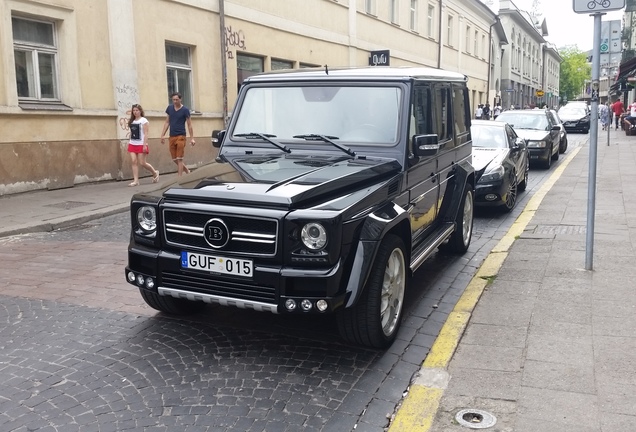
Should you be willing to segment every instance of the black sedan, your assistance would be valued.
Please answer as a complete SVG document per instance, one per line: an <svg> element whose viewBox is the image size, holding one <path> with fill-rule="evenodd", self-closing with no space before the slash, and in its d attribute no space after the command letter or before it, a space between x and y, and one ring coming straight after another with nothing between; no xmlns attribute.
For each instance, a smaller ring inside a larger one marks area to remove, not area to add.
<svg viewBox="0 0 636 432"><path fill-rule="evenodd" d="M585 133L589 133L590 125L590 113L582 107L566 105L559 109L558 114L562 121L566 131L570 132L579 131Z"/></svg>
<svg viewBox="0 0 636 432"><path fill-rule="evenodd" d="M529 167L529 156L525 141L517 135L513 128L508 123L482 120L473 120L471 127L471 132L473 147L472 161L475 170L482 174L476 186L475 197L475 204L485 206L500 206L506 211L511 211L516 204L518 191L523 191L527 188Z"/></svg>
<svg viewBox="0 0 636 432"><path fill-rule="evenodd" d="M556 124L552 117L547 110L535 109L530 110L511 110L502 112L495 120L505 122L512 126L517 134L526 141L531 163L539 162L544 168L549 169L553 161L559 160L560 151L560 126Z"/></svg>

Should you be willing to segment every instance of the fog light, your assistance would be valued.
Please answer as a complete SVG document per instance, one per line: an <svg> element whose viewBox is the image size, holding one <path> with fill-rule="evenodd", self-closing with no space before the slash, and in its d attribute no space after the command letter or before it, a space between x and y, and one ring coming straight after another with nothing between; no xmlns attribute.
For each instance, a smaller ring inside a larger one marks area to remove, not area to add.
<svg viewBox="0 0 636 432"><path fill-rule="evenodd" d="M304 299L301 303L301 309L302 307L303 311L307 311L311 310L313 305L312 304L310 300Z"/></svg>
<svg viewBox="0 0 636 432"><path fill-rule="evenodd" d="M135 272L129 271L127 275L127 277L128 281L132 283L135 282L136 278L136 277L134 273Z"/></svg>
<svg viewBox="0 0 636 432"><path fill-rule="evenodd" d="M154 288L155 284L154 279L150 277L148 277L145 282L146 287L150 289Z"/></svg>
<svg viewBox="0 0 636 432"><path fill-rule="evenodd" d="M486 196L485 194L485 199L489 201L493 201L497 199L497 195L495 194L487 194Z"/></svg>
<svg viewBox="0 0 636 432"><path fill-rule="evenodd" d="M326 311L328 307L328 305L327 301L321 299L316 302L316 306L319 311L322 312Z"/></svg>
<svg viewBox="0 0 636 432"><path fill-rule="evenodd" d="M288 311L292 311L296 309L296 303L295 301L291 299L287 299L285 302L285 306Z"/></svg>
<svg viewBox="0 0 636 432"><path fill-rule="evenodd" d="M138 285L139 285L143 286L145 281L144 276L140 274L138 275L137 276L137 281Z"/></svg>

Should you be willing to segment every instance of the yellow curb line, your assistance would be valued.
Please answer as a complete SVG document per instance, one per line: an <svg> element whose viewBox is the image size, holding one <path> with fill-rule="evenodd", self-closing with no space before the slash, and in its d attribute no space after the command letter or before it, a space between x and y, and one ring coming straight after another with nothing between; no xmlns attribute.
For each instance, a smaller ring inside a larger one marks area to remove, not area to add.
<svg viewBox="0 0 636 432"><path fill-rule="evenodd" d="M518 236L522 234L546 195L563 173L568 165L582 148L578 147L569 154L567 159L555 170L549 178L533 196L519 216L508 231L484 261L468 285L444 324L422 366L421 377L424 370L437 374L446 370L452 358L471 317L475 307L490 279L496 276L508 255L508 251ZM431 383L421 383L416 381L410 386L408 394L403 401L389 427L388 432L428 432L432 426L442 397L445 389Z"/></svg>

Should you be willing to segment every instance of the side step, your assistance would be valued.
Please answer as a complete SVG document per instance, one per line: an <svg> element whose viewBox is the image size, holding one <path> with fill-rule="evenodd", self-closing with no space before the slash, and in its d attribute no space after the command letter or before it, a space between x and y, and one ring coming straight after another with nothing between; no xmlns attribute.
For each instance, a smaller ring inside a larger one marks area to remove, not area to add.
<svg viewBox="0 0 636 432"><path fill-rule="evenodd" d="M410 267L411 271L415 272L424 261L452 234L455 229L455 222L448 222L443 224L427 237L429 238L412 251L412 257Z"/></svg>

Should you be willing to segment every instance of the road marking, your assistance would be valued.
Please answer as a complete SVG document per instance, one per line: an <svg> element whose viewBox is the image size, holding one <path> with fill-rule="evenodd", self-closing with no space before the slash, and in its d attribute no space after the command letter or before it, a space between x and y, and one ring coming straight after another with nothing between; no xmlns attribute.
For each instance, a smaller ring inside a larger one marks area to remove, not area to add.
<svg viewBox="0 0 636 432"><path fill-rule="evenodd" d="M389 432L428 432L432 426L442 397L449 379L435 380L427 379L432 376L448 375L446 371L469 321L475 307L491 277L496 276L517 236L521 235L536 212L545 196L561 176L569 164L582 148L579 146L571 151L567 158L557 167L549 178L532 197L506 234L492 250L469 283L453 310L449 315L416 377L390 425Z"/></svg>

